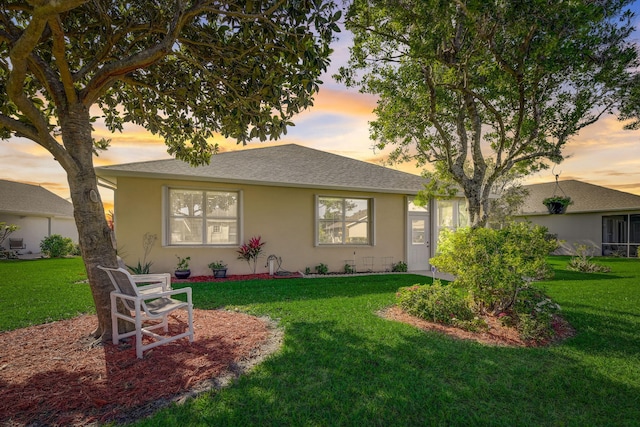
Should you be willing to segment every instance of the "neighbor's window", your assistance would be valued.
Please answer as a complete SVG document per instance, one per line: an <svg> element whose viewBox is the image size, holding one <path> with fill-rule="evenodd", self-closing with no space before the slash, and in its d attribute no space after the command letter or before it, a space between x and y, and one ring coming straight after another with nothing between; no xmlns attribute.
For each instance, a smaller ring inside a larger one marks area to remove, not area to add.
<svg viewBox="0 0 640 427"><path fill-rule="evenodd" d="M323 245L337 245L356 244L369 245L372 241L371 222L372 199L328 197L317 197L317 236L318 244Z"/></svg>
<svg viewBox="0 0 640 427"><path fill-rule="evenodd" d="M173 245L239 245L238 233L239 227L239 192L175 189L168 189L168 244Z"/></svg>
<svg viewBox="0 0 640 427"><path fill-rule="evenodd" d="M640 214L633 214L629 215L626 214L622 215L602 216L602 254L627 257L637 257L640 246Z"/></svg>

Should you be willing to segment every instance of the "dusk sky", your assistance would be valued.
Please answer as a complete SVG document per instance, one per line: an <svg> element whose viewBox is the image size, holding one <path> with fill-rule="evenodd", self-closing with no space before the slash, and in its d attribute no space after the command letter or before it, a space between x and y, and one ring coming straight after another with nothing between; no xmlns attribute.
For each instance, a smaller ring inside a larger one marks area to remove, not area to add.
<svg viewBox="0 0 640 427"><path fill-rule="evenodd" d="M315 106L294 118L296 126L289 129L288 134L276 142L250 143L245 148L231 140L217 139L222 151L253 148L285 143L293 143L373 163L380 163L386 154L372 149L374 142L370 140L368 122L375 118L372 112L376 104L376 97L358 93L356 89L349 89L335 82L331 76L342 65L346 64L348 57L348 47L351 41L348 34L342 33L334 44L334 52L330 69L323 77L324 84L316 98ZM576 179L640 195L640 131L625 131L622 123L612 116L608 116L583 130L566 145L564 153L568 158L555 168L561 180ZM8 141L0 141L0 178L43 186L64 198L70 197L65 172L48 152L35 143L25 139L14 138ZM95 138L103 137L112 139L111 148L95 159L96 166L169 158L163 141L137 126L127 124L123 133L110 134L97 122L95 129ZM528 177L524 183L550 182L555 179L550 169ZM411 163L392 167L418 175L420 171ZM100 190L108 209L113 199L112 191L105 189ZM640 27L640 17L636 16L636 28Z"/></svg>

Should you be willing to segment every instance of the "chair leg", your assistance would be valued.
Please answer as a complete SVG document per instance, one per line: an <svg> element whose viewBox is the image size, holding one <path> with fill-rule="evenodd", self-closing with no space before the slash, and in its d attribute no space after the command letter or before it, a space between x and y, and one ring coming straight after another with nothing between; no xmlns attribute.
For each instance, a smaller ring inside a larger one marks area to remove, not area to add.
<svg viewBox="0 0 640 427"><path fill-rule="evenodd" d="M118 320L117 316L114 315L117 310L116 301L115 295L111 294L111 308L112 330L112 341L114 345L119 345L119 339Z"/></svg>
<svg viewBox="0 0 640 427"><path fill-rule="evenodd" d="M166 314L163 316L162 323L164 332L167 333L168 331L168 314Z"/></svg>
<svg viewBox="0 0 640 427"><path fill-rule="evenodd" d="M189 337L189 341L192 342L194 341L194 334L193 319L193 315L192 310L193 306L191 305L190 304L187 308L188 314L188 326L190 334Z"/></svg>
<svg viewBox="0 0 640 427"><path fill-rule="evenodd" d="M135 319L136 337L136 354L138 359L142 359L143 357L142 327L141 312L138 300L136 303L136 315Z"/></svg>

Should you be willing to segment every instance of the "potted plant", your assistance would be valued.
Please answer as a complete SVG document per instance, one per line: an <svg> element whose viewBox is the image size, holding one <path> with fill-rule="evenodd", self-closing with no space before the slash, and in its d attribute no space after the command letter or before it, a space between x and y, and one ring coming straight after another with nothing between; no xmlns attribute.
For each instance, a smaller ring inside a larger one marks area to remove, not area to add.
<svg viewBox="0 0 640 427"><path fill-rule="evenodd" d="M219 261L215 261L208 264L208 267L212 269L214 277L215 278L224 278L226 277L227 269L227 264L226 264L221 260Z"/></svg>
<svg viewBox="0 0 640 427"><path fill-rule="evenodd" d="M571 204L572 202L571 198L567 197L556 196L552 196L543 200L543 203L547 208L550 214L565 214L567 206Z"/></svg>
<svg viewBox="0 0 640 427"><path fill-rule="evenodd" d="M190 257L188 256L184 258L177 255L178 261L177 266L174 272L176 279L185 279L189 277L191 273L189 266Z"/></svg>

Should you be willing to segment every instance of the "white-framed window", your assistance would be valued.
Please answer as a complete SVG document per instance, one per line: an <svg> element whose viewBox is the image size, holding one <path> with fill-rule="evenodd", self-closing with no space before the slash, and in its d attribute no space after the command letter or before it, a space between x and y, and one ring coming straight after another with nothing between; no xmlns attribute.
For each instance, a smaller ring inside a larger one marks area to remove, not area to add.
<svg viewBox="0 0 640 427"><path fill-rule="evenodd" d="M338 197L316 196L316 240L318 245L373 245L373 222L372 218L373 208L373 199L365 198L352 198Z"/></svg>
<svg viewBox="0 0 640 427"><path fill-rule="evenodd" d="M240 215L240 192L176 188L167 188L166 243L170 245L209 245L234 246L239 245Z"/></svg>
<svg viewBox="0 0 640 427"><path fill-rule="evenodd" d="M469 222L468 212L466 199L451 199L447 200L437 200L436 203L436 231L439 238L441 230L446 229L454 230L458 228L468 226Z"/></svg>

